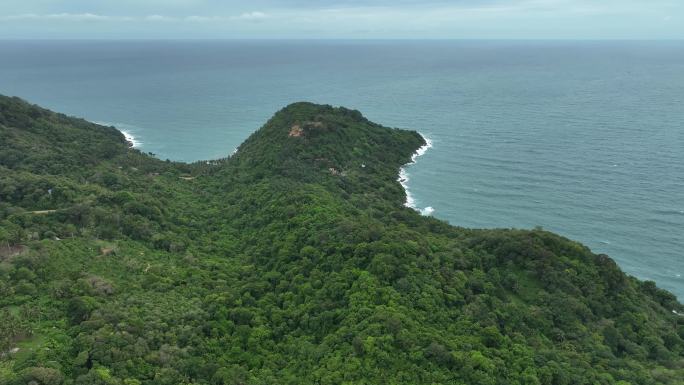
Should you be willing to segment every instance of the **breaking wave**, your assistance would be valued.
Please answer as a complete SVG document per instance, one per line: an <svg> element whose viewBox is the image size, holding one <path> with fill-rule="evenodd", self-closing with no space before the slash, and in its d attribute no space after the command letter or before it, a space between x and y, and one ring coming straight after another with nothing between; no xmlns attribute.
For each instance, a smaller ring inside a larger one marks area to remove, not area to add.
<svg viewBox="0 0 684 385"><path fill-rule="evenodd" d="M432 141L424 135L419 133L426 143L422 146L411 156L411 162L400 168L398 182L401 184L405 191L406 199L404 205L417 211L426 216L432 215L435 211L433 207L429 206L422 208L417 207L415 200L409 189L408 183L410 178L406 167L416 163L417 158L425 154L433 145Z"/></svg>

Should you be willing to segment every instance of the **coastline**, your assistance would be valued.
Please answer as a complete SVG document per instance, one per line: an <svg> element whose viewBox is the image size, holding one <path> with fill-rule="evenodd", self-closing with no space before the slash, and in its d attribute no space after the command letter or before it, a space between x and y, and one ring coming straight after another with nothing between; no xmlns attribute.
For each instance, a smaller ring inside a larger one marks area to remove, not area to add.
<svg viewBox="0 0 684 385"><path fill-rule="evenodd" d="M426 136L419 132L419 134L425 142L425 144L416 150L416 151L411 157L411 162L408 163L402 166L399 171L398 181L404 189L406 197L405 206L421 213L421 215L428 216L433 214L435 208L428 206L422 208L416 207L415 200L410 191L408 183L410 179L410 175L407 170L407 167L416 163L418 158L426 153L429 149L433 147L433 142Z"/></svg>
<svg viewBox="0 0 684 385"><path fill-rule="evenodd" d="M112 127L116 129L124 135L126 141L130 147L134 148L138 148L143 144L130 130L124 129L123 130L122 126L130 127L134 127L132 126L121 123L113 123L101 121L91 121L92 123L108 127Z"/></svg>
<svg viewBox="0 0 684 385"><path fill-rule="evenodd" d="M137 140L135 136L128 131L120 129L119 130L124 136L126 141L129 143L130 147L134 148L138 148L140 146L141 142Z"/></svg>

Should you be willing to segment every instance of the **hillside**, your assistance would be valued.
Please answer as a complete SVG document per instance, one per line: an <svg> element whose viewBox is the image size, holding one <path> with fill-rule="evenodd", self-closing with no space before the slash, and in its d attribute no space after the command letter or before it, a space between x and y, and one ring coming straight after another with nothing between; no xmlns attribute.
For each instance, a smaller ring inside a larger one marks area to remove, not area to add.
<svg viewBox="0 0 684 385"><path fill-rule="evenodd" d="M358 111L299 102L280 110L228 159L188 164L161 161L129 147L117 130L51 112L15 98L0 97L0 378L0 384L501 384L684 384L684 316L684 307L668 292L624 274L609 256L595 254L580 244L543 230L474 230L455 227L437 219L425 217L402 205L406 195L397 180L398 170L424 142L418 133L388 128L368 121Z"/></svg>

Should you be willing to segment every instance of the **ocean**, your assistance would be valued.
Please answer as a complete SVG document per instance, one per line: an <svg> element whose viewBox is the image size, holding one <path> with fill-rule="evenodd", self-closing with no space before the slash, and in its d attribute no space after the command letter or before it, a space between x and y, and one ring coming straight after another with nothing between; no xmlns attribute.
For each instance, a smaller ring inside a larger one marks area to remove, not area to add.
<svg viewBox="0 0 684 385"><path fill-rule="evenodd" d="M371 120L389 126L417 130L430 140L432 146L402 172L403 184L408 188L412 205L422 212L461 226L480 228L533 228L537 225L588 245L594 252L610 254L628 274L651 280L684 300L684 59L684 41L248 41L0 41L0 93L18 96L54 110L117 126L133 138L140 149L173 160L190 161L228 156L248 135L263 124L275 111L290 103L304 100L356 108Z"/></svg>

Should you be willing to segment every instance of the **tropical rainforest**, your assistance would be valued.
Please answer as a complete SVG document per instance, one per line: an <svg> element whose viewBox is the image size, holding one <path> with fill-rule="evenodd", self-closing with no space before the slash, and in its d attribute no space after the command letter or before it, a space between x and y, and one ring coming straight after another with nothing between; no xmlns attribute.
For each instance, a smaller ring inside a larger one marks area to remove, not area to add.
<svg viewBox="0 0 684 385"><path fill-rule="evenodd" d="M161 160L132 148L119 131L44 109L17 98L0 97L0 384L64 385L289 384L619 385L684 384L684 308L672 294L623 273L609 256L595 254L583 245L539 228L482 230L461 228L404 207L405 193L397 179L399 170L425 141L417 132L387 128L367 120L359 111L301 102L286 106L247 139L230 158L188 164Z"/></svg>

